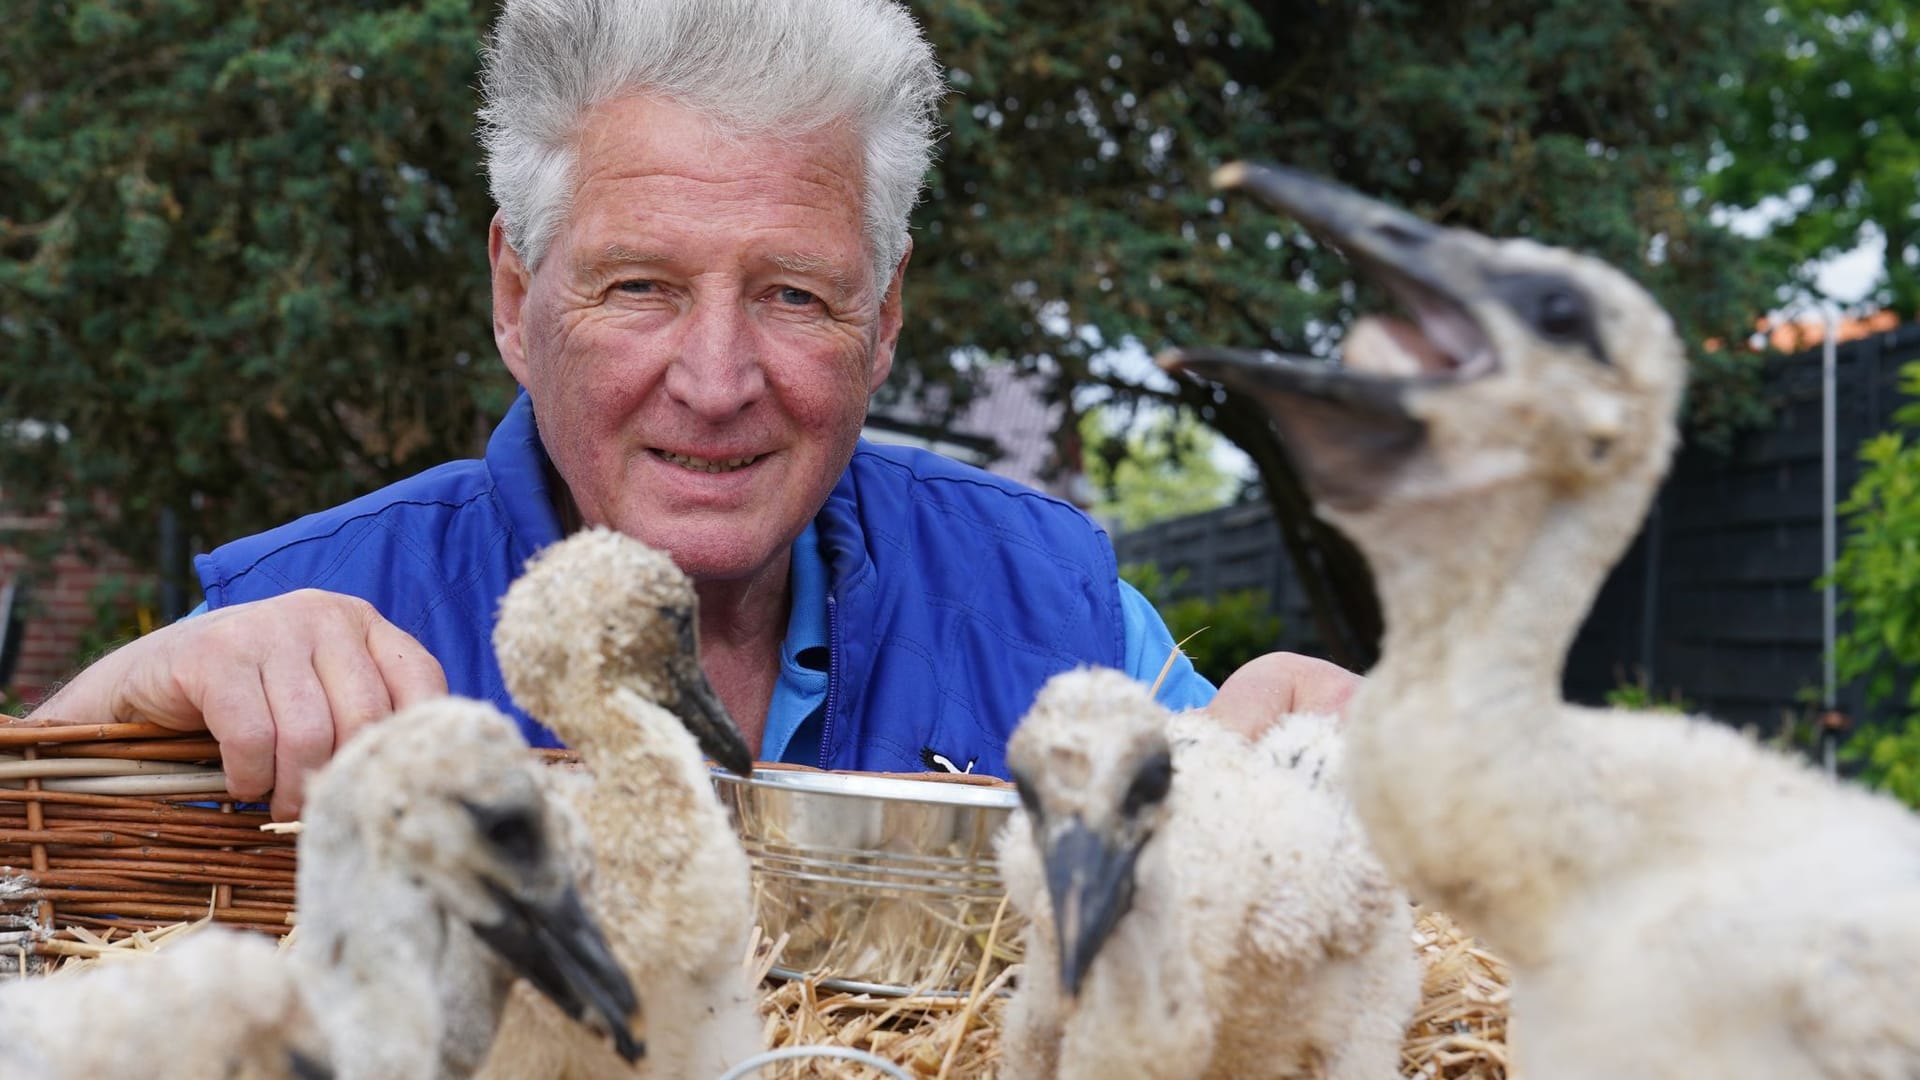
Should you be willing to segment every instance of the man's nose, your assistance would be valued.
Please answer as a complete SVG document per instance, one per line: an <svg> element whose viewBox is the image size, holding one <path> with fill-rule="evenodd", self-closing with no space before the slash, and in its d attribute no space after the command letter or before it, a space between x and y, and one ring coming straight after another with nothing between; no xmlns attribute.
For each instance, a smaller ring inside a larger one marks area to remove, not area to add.
<svg viewBox="0 0 1920 1080"><path fill-rule="evenodd" d="M762 398L766 389L763 366L747 313L738 302L702 301L685 316L688 323L678 351L666 371L665 386L670 396L705 420L725 420Z"/></svg>

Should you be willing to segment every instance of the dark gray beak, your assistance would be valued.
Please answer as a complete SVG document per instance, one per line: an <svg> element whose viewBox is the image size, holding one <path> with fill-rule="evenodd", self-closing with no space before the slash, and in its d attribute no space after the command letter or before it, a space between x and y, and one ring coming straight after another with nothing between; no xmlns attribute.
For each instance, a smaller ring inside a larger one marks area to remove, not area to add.
<svg viewBox="0 0 1920 1080"><path fill-rule="evenodd" d="M296 1048L290 1048L286 1051L287 1057L287 1073L296 1080L335 1080L335 1072L329 1064Z"/></svg>
<svg viewBox="0 0 1920 1080"><path fill-rule="evenodd" d="M1338 509L1370 506L1401 466L1412 459L1426 440L1426 425L1408 411L1405 400L1407 381L1355 372L1328 363L1302 360L1260 351L1201 347L1166 350L1156 360L1168 372L1186 372L1214 382L1253 399L1275 422L1313 497Z"/></svg>
<svg viewBox="0 0 1920 1080"><path fill-rule="evenodd" d="M489 886L504 915L496 924L475 927L476 933L530 983L576 1021L610 1033L617 1053L630 1064L645 1055L645 1043L633 1034L640 1006L631 983L612 955L605 938L584 907L577 891L571 886L551 902L532 904L497 886Z"/></svg>
<svg viewBox="0 0 1920 1080"><path fill-rule="evenodd" d="M1043 857L1059 946L1060 978L1069 995L1077 997L1091 964L1131 905L1134 891L1134 868L1140 849L1138 844L1129 846L1087 828L1080 819L1075 818L1049 840Z"/></svg>
<svg viewBox="0 0 1920 1080"><path fill-rule="evenodd" d="M1450 259L1432 260L1430 251L1447 246L1449 231L1399 209L1367 197L1321 177L1282 166L1234 162L1217 170L1212 180L1217 188L1244 190L1273 209L1295 218L1356 263L1370 276L1399 278L1457 302L1458 280L1451 275Z"/></svg>
<svg viewBox="0 0 1920 1080"><path fill-rule="evenodd" d="M671 666L674 696L671 709L697 741L703 754L738 776L747 777L753 772L754 753L699 664L697 642L692 619L687 617L679 622L681 647Z"/></svg>
<svg viewBox="0 0 1920 1080"><path fill-rule="evenodd" d="M1157 360L1169 372L1185 372L1221 384L1256 401L1273 417L1315 497L1337 508L1366 506L1426 441L1425 424L1408 410L1409 392L1459 381L1443 370L1405 378L1349 370L1332 364L1257 351L1199 347L1164 351ZM1467 298L1480 287L1479 256L1454 233L1319 177L1283 167L1233 163L1215 173L1216 186L1245 189L1267 205L1295 217L1341 252L1365 274L1382 282L1423 322L1442 317L1464 325Z"/></svg>

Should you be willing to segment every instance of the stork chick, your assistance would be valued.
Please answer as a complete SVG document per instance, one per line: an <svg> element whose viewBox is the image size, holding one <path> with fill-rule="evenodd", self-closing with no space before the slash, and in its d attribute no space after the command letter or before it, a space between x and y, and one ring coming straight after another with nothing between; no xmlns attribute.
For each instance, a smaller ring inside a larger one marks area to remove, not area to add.
<svg viewBox="0 0 1920 1080"><path fill-rule="evenodd" d="M298 896L301 922L293 953L305 965L308 995L327 1034L333 1066L341 1078L471 1076L488 1053L509 989L522 978L570 1017L612 1030L611 1054L633 1061L644 1048L626 1033L638 1008L631 985L577 891L580 857L569 845L568 809L549 798L544 773L511 720L488 703L445 697L407 709L351 740L313 780L299 848ZM576 1027L582 1037L607 1046L604 1037Z"/></svg>
<svg viewBox="0 0 1920 1080"><path fill-rule="evenodd" d="M573 1014L622 1031L635 1007L632 990L579 902L570 859L553 842L561 827L542 790L540 772L512 722L488 704L448 698L412 707L357 735L313 780L300 842L297 893L301 935L286 954L253 935L210 926L154 956L12 984L0 991L0 1074L46 1080L106 1077L404 1080L469 1076L485 1053L509 985L522 975ZM620 1053L637 1055L640 1047L622 1042Z"/></svg>
<svg viewBox="0 0 1920 1080"><path fill-rule="evenodd" d="M579 754L592 777L568 786L591 841L596 863L588 901L649 1011L647 1074L666 1078L716 1075L763 1048L754 995L742 965L754 917L747 857L712 786L702 749L735 772L750 772L753 756L698 665L695 596L691 583L666 555L617 532L597 528L580 532L537 555L504 597L494 641L507 686L517 701ZM633 1075L597 1043L554 1028L550 1009L519 995L485 1074L502 1078Z"/></svg>
<svg viewBox="0 0 1920 1080"><path fill-rule="evenodd" d="M1007 757L1023 802L1000 838L1000 860L1013 905L1028 917L1024 974L1007 1014L1003 1076L1015 1080L1136 1077L1375 1079L1396 1075L1401 1043L1419 992L1408 901L1386 880L1339 788L1340 746L1334 718L1303 714L1289 717L1253 744L1199 712L1171 715L1141 685L1117 671L1081 668L1050 679L1010 740Z"/></svg>
<svg viewBox="0 0 1920 1080"><path fill-rule="evenodd" d="M1356 805L1387 868L1416 895L1458 917L1512 963L1517 1069L1535 1077L1914 1077L1920 1065L1920 820L1890 799L1839 783L1703 719L1569 706L1559 692L1566 650L1606 573L1634 534L1670 458L1684 374L1683 350L1665 311L1629 277L1597 260L1521 240L1498 241L1432 224L1293 170L1230 165L1215 177L1301 219L1399 297L1413 321L1365 318L1348 334L1344 368L1225 350L1189 350L1162 363L1225 383L1262 401L1278 422L1322 514L1355 540L1372 565L1387 624L1382 658L1348 708L1349 775Z"/></svg>
<svg viewBox="0 0 1920 1080"><path fill-rule="evenodd" d="M265 936L206 926L154 955L101 960L80 972L63 971L0 985L0 1075L12 1080L88 1080L105 1077L149 1077L155 1080L198 1080L213 1076L245 1080L322 1080L331 1076L323 1039L285 956Z"/></svg>

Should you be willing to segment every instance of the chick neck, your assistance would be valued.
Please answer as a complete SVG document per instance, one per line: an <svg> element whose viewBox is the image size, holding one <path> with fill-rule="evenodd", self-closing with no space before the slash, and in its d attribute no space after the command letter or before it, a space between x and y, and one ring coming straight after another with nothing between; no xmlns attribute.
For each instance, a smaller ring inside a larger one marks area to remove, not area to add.
<svg viewBox="0 0 1920 1080"><path fill-rule="evenodd" d="M1653 489L1657 469L1585 491L1569 493L1535 477L1443 501L1386 503L1342 524L1357 539L1373 568L1387 628L1381 659L1349 707L1347 766L1355 802L1390 872L1424 901L1444 908L1518 961L1538 953L1555 911L1578 893L1587 874L1603 872L1606 861L1591 830L1595 808L1618 798L1584 742L1588 732L1565 722L1560 682L1568 648L1607 572L1635 533Z"/></svg>
<svg viewBox="0 0 1920 1080"><path fill-rule="evenodd" d="M597 864L593 888L595 912L604 914L606 930L616 952L631 971L637 959L631 919L661 922L720 919L728 934L733 933L731 914L717 898L735 899L724 886L737 871L744 902L745 858L718 798L697 743L678 718L632 686L626 685L575 698L554 730L578 751L595 779L593 797L577 807L592 838ZM717 932L672 933L649 939L648 964L667 970L695 971L713 949Z"/></svg>
<svg viewBox="0 0 1920 1080"><path fill-rule="evenodd" d="M1531 478L1449 500L1380 507L1362 524L1345 523L1365 551L1382 604L1385 632L1376 680L1430 685L1441 674L1466 675L1464 707L1558 704L1565 656L1602 582L1637 530L1651 492L1650 486L1615 484L1605 490L1573 494Z"/></svg>

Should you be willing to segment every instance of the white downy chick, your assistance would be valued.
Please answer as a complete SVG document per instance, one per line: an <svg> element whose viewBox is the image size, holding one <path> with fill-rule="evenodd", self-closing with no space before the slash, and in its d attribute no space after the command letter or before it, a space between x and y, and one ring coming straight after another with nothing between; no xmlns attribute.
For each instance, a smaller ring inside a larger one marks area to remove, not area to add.
<svg viewBox="0 0 1920 1080"><path fill-rule="evenodd" d="M569 785L596 857L588 900L648 1011L648 1059L629 1070L592 1040L556 1034L546 1009L517 995L486 1075L504 1079L569 1076L709 1077L764 1048L755 995L743 965L754 916L748 860L713 787L702 749L734 771L751 770L752 754L698 665L695 595L691 583L666 555L622 534L598 528L582 531L537 555L503 600L494 642L507 683L516 700L580 755L591 779Z"/></svg>
<svg viewBox="0 0 1920 1080"><path fill-rule="evenodd" d="M10 1080L91 1080L139 1077L155 1080L202 1080L207 1077L229 1077L233 1080L325 1080L333 1076L322 1037L287 959L267 936L210 926L189 931L187 937L153 954L97 961L83 970L16 979L0 985L0 1076Z"/></svg>
<svg viewBox="0 0 1920 1080"><path fill-rule="evenodd" d="M543 790L541 769L510 720L485 703L446 698L411 707L359 733L313 778L299 846L297 893L300 930L292 949L215 925L150 957L129 957L76 974L18 981L0 991L0 1075L56 1080L108 1077L241 1077L349 1080L430 1080L470 1076L489 1045L508 985L523 975L576 1016L621 1032L634 1009L633 992L583 908L573 882L575 856L554 843L567 832ZM637 1055L640 1047L622 1041L620 1052Z"/></svg>
<svg viewBox="0 0 1920 1080"><path fill-rule="evenodd" d="M1002 1075L1010 1080L1120 1078L1379 1078L1396 1075L1402 1039L1419 993L1408 900L1385 879L1340 788L1341 744L1332 718L1303 714L1287 718L1254 744L1199 712L1171 715L1141 685L1117 671L1084 669L1058 675L1045 685L1009 743L1008 759L1023 801L1000 839L1000 862L1014 905L1029 918L1023 975L1007 1014Z"/></svg>
<svg viewBox="0 0 1920 1080"><path fill-rule="evenodd" d="M1387 868L1422 900L1454 915L1511 963L1515 1070L1539 1078L1841 1077L1882 1080L1920 1076L1920 819L1891 799L1831 779L1705 719L1568 705L1559 685L1568 648L1605 576L1639 528L1675 445L1686 353L1667 313L1630 277L1593 257L1436 226L1329 182L1286 169L1232 165L1217 177L1300 219L1403 301L1412 321L1367 317L1346 340L1345 368L1207 348L1162 360L1249 393L1273 414L1322 514L1356 542L1371 564L1387 627L1380 660L1348 707L1349 776L1355 804Z"/></svg>

